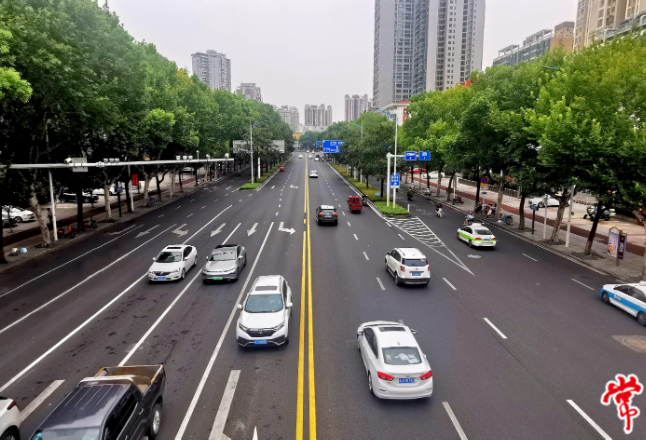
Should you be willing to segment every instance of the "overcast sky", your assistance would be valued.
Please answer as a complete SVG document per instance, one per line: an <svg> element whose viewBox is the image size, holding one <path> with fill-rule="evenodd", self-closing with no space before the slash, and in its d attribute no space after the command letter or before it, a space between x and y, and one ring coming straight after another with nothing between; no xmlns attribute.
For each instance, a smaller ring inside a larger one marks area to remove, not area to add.
<svg viewBox="0 0 646 440"><path fill-rule="evenodd" d="M109 6L121 19L126 29L137 39L154 43L162 54L191 71L191 53L212 49L226 54L232 63L232 92L240 82L254 82L262 88L263 101L270 104L298 106L302 123L305 104L332 105L334 121L344 119L344 94L372 94L374 15L374 0L109 0ZM542 29L549 29L564 21L575 21L577 0L487 0L483 68L490 66L499 49L512 44L521 44L524 38Z"/></svg>

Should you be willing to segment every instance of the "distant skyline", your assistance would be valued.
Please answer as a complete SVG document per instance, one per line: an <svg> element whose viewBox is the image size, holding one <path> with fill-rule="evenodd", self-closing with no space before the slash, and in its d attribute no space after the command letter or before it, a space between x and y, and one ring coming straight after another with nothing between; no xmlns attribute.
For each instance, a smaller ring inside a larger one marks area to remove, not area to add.
<svg viewBox="0 0 646 440"><path fill-rule="evenodd" d="M211 49L227 54L232 64L231 83L254 82L262 88L263 103L296 106L302 113L306 104L323 103L332 105L335 122L344 119L345 95L366 91L371 99L373 76L374 0L185 0L181 2L170 0L109 0L110 9L118 15L127 31L136 39L154 43L161 54L192 72L191 53ZM576 20L576 0L487 0L484 45L483 68L489 67L500 49L511 44L520 44L524 38L542 29L550 29L560 22ZM327 29L320 38L305 38L313 29Z"/></svg>

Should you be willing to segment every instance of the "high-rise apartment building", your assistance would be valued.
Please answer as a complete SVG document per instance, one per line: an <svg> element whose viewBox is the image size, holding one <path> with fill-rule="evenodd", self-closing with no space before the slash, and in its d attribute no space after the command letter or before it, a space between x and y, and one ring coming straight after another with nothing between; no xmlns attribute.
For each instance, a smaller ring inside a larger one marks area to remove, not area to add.
<svg viewBox="0 0 646 440"><path fill-rule="evenodd" d="M513 66L521 62L533 61L541 56L549 50L559 47L568 52L573 51L574 41L574 22L565 22L556 26L554 30L542 30L526 38L523 42L522 46L514 45L509 46L499 51L499 56L493 61L493 65L504 65Z"/></svg>
<svg viewBox="0 0 646 440"><path fill-rule="evenodd" d="M367 93L362 96L356 95L349 96L351 95L345 95L345 121L352 121L358 119L361 114L367 111L371 107L371 103L369 99Z"/></svg>
<svg viewBox="0 0 646 440"><path fill-rule="evenodd" d="M332 107L328 105L327 108L323 103L319 106L315 105L305 105L305 111L304 118L305 126L326 127L332 124Z"/></svg>
<svg viewBox="0 0 646 440"><path fill-rule="evenodd" d="M225 54L219 53L213 50L207 50L206 54L199 52L192 54L192 62L193 72L200 80L206 84L213 90L219 89L231 91L231 63Z"/></svg>
<svg viewBox="0 0 646 440"><path fill-rule="evenodd" d="M241 85L236 88L236 94L244 96L246 100L252 99L262 103L261 88L257 86L256 87L256 83L241 83Z"/></svg>
<svg viewBox="0 0 646 440"><path fill-rule="evenodd" d="M299 118L299 112L297 107L284 105L280 107L274 106L275 111L280 115L284 122L290 125L292 132L298 132L300 123Z"/></svg>
<svg viewBox="0 0 646 440"><path fill-rule="evenodd" d="M471 71L482 69L482 58L484 34L485 0L375 0L375 25L373 93L375 106L380 108L392 103L407 99L411 96L427 90L443 90L469 78Z"/></svg>
<svg viewBox="0 0 646 440"><path fill-rule="evenodd" d="M646 0L578 0L577 9L577 16L575 38L575 49L580 49L591 44L595 41L604 40L613 36L617 33L617 29L628 32L633 23L643 26L646 26L646 20L642 18L646 9Z"/></svg>

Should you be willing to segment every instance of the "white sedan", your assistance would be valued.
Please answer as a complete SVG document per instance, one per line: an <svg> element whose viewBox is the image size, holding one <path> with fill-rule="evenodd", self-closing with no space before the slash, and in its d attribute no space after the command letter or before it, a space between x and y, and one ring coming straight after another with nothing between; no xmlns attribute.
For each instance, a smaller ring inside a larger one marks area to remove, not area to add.
<svg viewBox="0 0 646 440"><path fill-rule="evenodd" d="M548 194L546 194L540 197L535 197L528 200L528 205L536 205L540 208L544 208L546 204L544 203L547 198L547 207L559 207L560 201ZM567 201L567 206L569 206L571 202Z"/></svg>
<svg viewBox="0 0 646 440"><path fill-rule="evenodd" d="M380 321L365 322L357 329L357 343L367 375L369 391L377 397L384 399L415 399L432 397L433 389L433 373L426 357L422 352L414 336L415 331L398 322Z"/></svg>
<svg viewBox="0 0 646 440"><path fill-rule="evenodd" d="M312 170L311 172L310 170L309 177L312 178L318 178L318 172L316 170Z"/></svg>
<svg viewBox="0 0 646 440"><path fill-rule="evenodd" d="M186 274L192 267L197 266L197 258L198 260L197 250L194 246L186 245L172 245L164 248L157 257L153 258L154 263L150 267L148 275L149 282L168 281L174 281L184 279Z"/></svg>
<svg viewBox="0 0 646 440"><path fill-rule="evenodd" d="M301 153L299 156L299 159L303 159L303 155Z"/></svg>
<svg viewBox="0 0 646 440"><path fill-rule="evenodd" d="M462 241L468 243L470 247L495 247L497 242L496 238L491 231L480 223L472 223L474 224L462 226L457 232L457 238Z"/></svg>
<svg viewBox="0 0 646 440"><path fill-rule="evenodd" d="M646 282L623 284L612 284L604 285L599 296L604 303L613 305L636 317L639 324L646 327Z"/></svg>
<svg viewBox="0 0 646 440"><path fill-rule="evenodd" d="M26 210L13 206L9 207L10 206L3 206L2 210L3 214L9 211L9 217L15 221L20 222L35 221L36 219L35 215L32 211Z"/></svg>
<svg viewBox="0 0 646 440"><path fill-rule="evenodd" d="M20 438L19 430L21 422L21 414L15 400L0 396L0 439L5 440L19 440Z"/></svg>

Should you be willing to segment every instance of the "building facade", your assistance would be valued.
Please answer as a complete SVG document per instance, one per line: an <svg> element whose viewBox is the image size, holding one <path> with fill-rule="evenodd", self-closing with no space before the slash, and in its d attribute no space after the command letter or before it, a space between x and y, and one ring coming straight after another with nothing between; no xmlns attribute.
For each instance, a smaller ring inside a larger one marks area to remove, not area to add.
<svg viewBox="0 0 646 440"><path fill-rule="evenodd" d="M351 95L345 95L345 121L348 122L358 119L361 114L369 110L372 105L369 99L367 93L362 96L356 95L349 96Z"/></svg>
<svg viewBox="0 0 646 440"><path fill-rule="evenodd" d="M226 55L213 50L207 50L206 53L197 52L191 55L193 72L200 80L206 84L213 90L219 89L224 90L231 91L231 62Z"/></svg>
<svg viewBox="0 0 646 440"><path fill-rule="evenodd" d="M444 90L468 79L473 70L481 70L484 36L485 0L375 0L375 19L373 93L375 107L381 108L391 103L409 99L412 95L431 90Z"/></svg>
<svg viewBox="0 0 646 440"><path fill-rule="evenodd" d="M305 105L304 118L304 125L307 127L326 127L332 124L333 121L332 116L332 107L329 105L322 104L318 106L316 105Z"/></svg>
<svg viewBox="0 0 646 440"><path fill-rule="evenodd" d="M241 83L241 85L236 88L236 94L244 96L246 100L251 99L262 102L261 88L257 86L256 87L256 83Z"/></svg>
<svg viewBox="0 0 646 440"><path fill-rule="evenodd" d="M300 128L299 112L297 107L284 105L280 107L274 106L275 111L280 115L284 122L288 123L293 133L294 132L299 132Z"/></svg>
<svg viewBox="0 0 646 440"><path fill-rule="evenodd" d="M588 46L596 40L603 40L608 38L608 34L614 34L616 29L620 28L625 29L628 23L644 26L643 19L641 18L646 10L646 0L578 0L577 9L577 16L575 36L575 50Z"/></svg>
<svg viewBox="0 0 646 440"><path fill-rule="evenodd" d="M532 61L546 53L549 50L559 47L563 48L566 52L572 52L574 45L574 22L564 22L556 26L554 30L542 30L526 38L523 42L522 46L516 45L512 45L502 49L499 52L499 56L493 61L493 65L502 65L513 66L521 62L525 62Z"/></svg>

